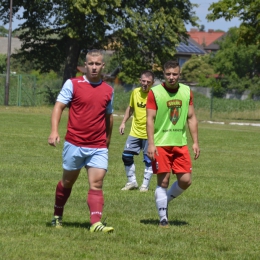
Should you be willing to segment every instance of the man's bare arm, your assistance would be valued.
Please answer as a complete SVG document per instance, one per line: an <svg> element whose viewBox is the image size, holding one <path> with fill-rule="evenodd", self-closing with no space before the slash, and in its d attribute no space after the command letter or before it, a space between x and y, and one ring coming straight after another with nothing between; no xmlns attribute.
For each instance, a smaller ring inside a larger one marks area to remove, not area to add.
<svg viewBox="0 0 260 260"><path fill-rule="evenodd" d="M124 134L125 124L130 117L132 116L134 109L132 107L128 106L125 112L124 117L120 126L119 129L120 134L122 135Z"/></svg>
<svg viewBox="0 0 260 260"><path fill-rule="evenodd" d="M57 101L53 109L51 119L51 133L48 139L48 141L49 145L53 146L57 146L55 145L60 142L60 137L58 132L58 128L62 113L66 106L67 105Z"/></svg>
<svg viewBox="0 0 260 260"><path fill-rule="evenodd" d="M192 105L190 105L189 108L187 121L190 133L193 141L193 145L192 148L195 155L194 158L195 160L198 159L199 155L200 155L200 151L198 137L198 123L197 118L195 114L194 106Z"/></svg>
<svg viewBox="0 0 260 260"><path fill-rule="evenodd" d="M113 124L113 114L106 114L106 136L107 148L109 148L111 138L112 134Z"/></svg>
<svg viewBox="0 0 260 260"><path fill-rule="evenodd" d="M157 150L154 144L154 121L156 114L157 111L156 110L148 109L146 110L147 114L147 121L146 125L148 141L148 145L147 156L152 160L154 160L154 153L158 154Z"/></svg>

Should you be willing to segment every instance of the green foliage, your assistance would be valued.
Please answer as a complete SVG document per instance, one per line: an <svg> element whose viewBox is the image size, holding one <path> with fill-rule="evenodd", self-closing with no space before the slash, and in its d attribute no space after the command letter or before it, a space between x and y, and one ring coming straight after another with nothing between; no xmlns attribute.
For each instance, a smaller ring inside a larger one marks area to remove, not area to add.
<svg viewBox="0 0 260 260"><path fill-rule="evenodd" d="M185 23L190 23L195 27L197 18L192 10L193 6L189 0L177 1L167 1L139 0L135 1L121 0L98 1L94 0L85 1L79 0L72 1L68 0L62 1L58 0L32 1L17 0L13 4L13 15L25 20L19 28L19 38L23 41L22 52L15 55L34 62L34 68L43 72L53 71L59 72L62 64L64 67L63 82L67 79L75 76L80 54L90 49L95 48L103 49L115 41L115 49L118 53L118 64L123 68L120 77L127 83L133 83L139 76L141 69L153 69L154 65L159 66L167 60L173 57L175 53L175 47L182 37L187 37ZM4 23L8 22L9 3L4 0L0 0L0 18ZM20 6L25 10L19 17Z"/></svg>
<svg viewBox="0 0 260 260"><path fill-rule="evenodd" d="M43 104L51 105L55 104L58 95L61 89L62 81L54 71L51 71L48 73L41 74L40 71L35 71L35 70L30 73L35 76L37 80L37 87L38 91L37 94L43 96Z"/></svg>
<svg viewBox="0 0 260 260"><path fill-rule="evenodd" d="M252 44L247 46L241 43L242 44L237 45L237 41L239 38L239 30L236 28L231 28L228 32L226 36L223 40L219 42L220 49L214 56L211 61L214 65L215 72L220 74L222 87L226 89L235 89L239 92L242 92L247 89L251 89L257 92L257 85L253 82L257 82L259 79L260 67L260 63L257 62L256 57L260 51L256 45ZM259 90L260 88L259 84L258 86Z"/></svg>
<svg viewBox="0 0 260 260"><path fill-rule="evenodd" d="M209 8L210 14L206 17L211 21L213 21L222 18L229 20L235 17L239 18L241 23L238 29L233 29L229 31L229 35L224 42L222 46L222 51L218 52L218 56L215 64L218 71L228 76L229 87L235 87L241 91L246 88L251 89L251 94L255 93L259 93L260 89L259 85L253 83L259 81L259 78L254 78L255 76L259 77L260 73L260 15L259 17L260 0L254 0L250 1L244 0L236 0L232 1L228 0L222 0L212 4ZM221 60L226 62L217 62Z"/></svg>
<svg viewBox="0 0 260 260"><path fill-rule="evenodd" d="M260 35L260 23L259 14L260 0L250 0L252 1L244 0L232 0L234 1L226 0L222 0L217 2L210 5L209 10L211 13L207 15L208 20L214 21L220 18L223 18L228 21L236 17L242 22L239 28L239 37L236 42L242 43L246 43L247 45L256 44L259 49ZM258 59L260 56L258 53Z"/></svg>
<svg viewBox="0 0 260 260"><path fill-rule="evenodd" d="M31 71L35 70L35 62L30 60L25 60L20 56L12 55L10 64L11 66L11 70L16 72L18 74L30 74L31 72ZM19 51L18 52L19 54Z"/></svg>
<svg viewBox="0 0 260 260"><path fill-rule="evenodd" d="M258 101L246 100L242 100L228 99L218 98L217 95L214 95L213 102L212 111L215 112L225 113L225 114L222 118L228 119L232 119L232 118L229 113L235 112L236 113L246 111L251 111L253 115L253 111L259 111L260 107L260 102ZM193 92L194 96L194 106L196 110L206 109L206 110L210 111L211 107L211 100L203 95L199 93L195 92ZM247 120L250 119L248 115L244 118L240 115L241 119ZM217 86L214 90L215 91L217 90Z"/></svg>
<svg viewBox="0 0 260 260"><path fill-rule="evenodd" d="M64 228L59 230L53 229L50 225L53 212L55 187L62 175L61 156L67 121L67 109L61 119L60 128L61 142L56 148L48 146L47 139L50 132L50 118L52 107L28 108L0 107L0 141L1 145L0 154L1 159L0 176L1 215L0 258L16 260L26 259L35 260L80 260L93 259L147 260L170 259L182 260L186 259L199 260L225 259L236 260L255 260L260 258L259 245L260 199L258 195L260 178L258 159L260 155L259 144L253 136L259 136L259 127L199 123L201 156L197 161L193 161L193 182L190 188L169 204L168 212L170 224L169 230L158 228L158 217L155 205L154 192L156 185L156 175L152 178L150 191L144 194L137 191L124 192L120 190L126 181L121 155L131 123L128 122L125 135L120 136L118 130L122 117L114 117L114 128L109 153L109 169L104 182L104 195L105 201L103 217L107 223L115 228L115 232L111 235L96 233L92 234L88 231L89 221L88 207L85 200L88 188L86 173L82 170L64 210ZM138 184L142 182L144 165L142 155L135 156ZM175 176L171 175L171 183L175 182Z"/></svg>
<svg viewBox="0 0 260 260"><path fill-rule="evenodd" d="M9 32L4 26L0 26L0 37L7 37L8 36L8 32Z"/></svg>
<svg viewBox="0 0 260 260"><path fill-rule="evenodd" d="M116 69L120 66L118 60L117 54L115 53L112 55L104 55L104 58L105 66L103 70L103 73L106 74L110 74Z"/></svg>
<svg viewBox="0 0 260 260"><path fill-rule="evenodd" d="M181 71L181 75L184 80L191 82L193 81L198 82L202 78L206 78L206 77L214 75L214 71L213 66L212 67L209 63L209 55L199 56L195 55L191 55L193 56L187 61L184 64Z"/></svg>
<svg viewBox="0 0 260 260"><path fill-rule="evenodd" d="M7 65L7 55L5 54L0 54L0 74L2 74L6 71Z"/></svg>
<svg viewBox="0 0 260 260"><path fill-rule="evenodd" d="M251 79L248 83L250 91L250 95L252 99L256 96L260 96L260 78L258 77L253 77L255 78Z"/></svg>
<svg viewBox="0 0 260 260"><path fill-rule="evenodd" d="M131 93L131 91L125 92L123 88L121 87L115 86L114 95L113 106L115 110L124 111L128 107Z"/></svg>
<svg viewBox="0 0 260 260"><path fill-rule="evenodd" d="M205 32L205 25L200 25L199 30L201 32Z"/></svg>
<svg viewBox="0 0 260 260"><path fill-rule="evenodd" d="M239 79L245 77L252 78L255 74L260 73L260 64L257 63L255 57L259 54L260 50L258 52L257 46L253 44L247 46L244 44L237 45L237 41L239 37L239 32L237 28L231 28L228 32L226 36L223 40L219 42L220 49L214 57L213 61L215 70L219 73L227 76L233 79Z"/></svg>
<svg viewBox="0 0 260 260"><path fill-rule="evenodd" d="M38 71L33 70L30 74L10 74L9 95L9 105L22 106L30 106L51 105L55 103L58 94L60 90L62 85L62 81L61 77L54 72L46 73L43 74ZM4 99L3 101L4 93L4 87L0 89L0 104L4 104ZM5 86L5 75L0 76L0 86Z"/></svg>
<svg viewBox="0 0 260 260"><path fill-rule="evenodd" d="M129 83L135 83L139 77L140 71L147 69L152 70L157 66L161 67L166 61L173 58L176 52L175 46L182 40L182 37L187 37L184 21L191 20L194 14L191 10L192 6L189 1L147 1L145 8L141 5L133 9L127 6L126 11L126 17L124 16L118 20L120 27L127 29L119 30L116 34L116 40L119 45L118 49L119 53L119 59L122 70L118 77L124 82Z"/></svg>

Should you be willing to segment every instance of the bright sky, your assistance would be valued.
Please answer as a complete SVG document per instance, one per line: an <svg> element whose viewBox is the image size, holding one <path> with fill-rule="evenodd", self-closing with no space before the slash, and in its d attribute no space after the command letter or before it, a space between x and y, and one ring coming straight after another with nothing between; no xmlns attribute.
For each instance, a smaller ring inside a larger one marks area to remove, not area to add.
<svg viewBox="0 0 260 260"><path fill-rule="evenodd" d="M198 23L205 26L205 31L208 31L209 29L213 29L215 30L220 29L224 31L228 31L229 28L234 27L239 27L240 23L239 19L233 19L230 21L226 21L222 18L217 20L213 22L208 22L206 18L207 14L209 13L208 9L211 3L218 2L217 0L214 1L210 0L196 0L196 2L193 1L195 0L191 0L191 3L198 4L199 6L198 8L194 9L196 12L197 18L198 16L200 20ZM186 28L189 32L192 27L191 25L190 25L186 25Z"/></svg>
<svg viewBox="0 0 260 260"><path fill-rule="evenodd" d="M215 30L220 29L227 32L230 27L239 27L240 23L240 22L237 18L230 21L226 21L222 18L217 20L213 22L207 22L206 17L206 16L209 12L208 9L211 3L216 2L218 1L216 0L215 1L209 0L196 0L196 2L193 1L195 0L191 0L192 3L195 3L199 5L199 7L195 9L196 13L200 20L199 23L200 24L205 26L205 31L208 31L209 29L213 29ZM12 28L13 30L17 28L19 23L21 23L21 21L14 20L12 24ZM186 25L187 30L189 31L192 27L191 25ZM5 29L9 29L9 24L5 25ZM0 20L0 25L2 25L1 21Z"/></svg>

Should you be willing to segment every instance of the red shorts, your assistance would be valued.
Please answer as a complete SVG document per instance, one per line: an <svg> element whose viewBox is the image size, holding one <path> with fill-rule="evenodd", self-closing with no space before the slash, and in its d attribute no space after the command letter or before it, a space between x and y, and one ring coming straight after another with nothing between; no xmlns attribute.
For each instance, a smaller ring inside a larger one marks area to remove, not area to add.
<svg viewBox="0 0 260 260"><path fill-rule="evenodd" d="M188 148L188 146L180 146L182 147L174 146L164 146L162 147L157 147L158 154L158 157L155 153L155 159L152 163L153 172L154 174L167 173L172 171L173 174L187 173L191 173L192 171L192 165L190 156Z"/></svg>

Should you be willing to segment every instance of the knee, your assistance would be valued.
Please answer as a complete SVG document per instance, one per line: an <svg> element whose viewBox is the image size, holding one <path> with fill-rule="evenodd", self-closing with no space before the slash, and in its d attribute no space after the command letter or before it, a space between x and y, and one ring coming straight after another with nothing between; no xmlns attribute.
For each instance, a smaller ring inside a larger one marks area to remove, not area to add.
<svg viewBox="0 0 260 260"><path fill-rule="evenodd" d="M74 181L65 179L62 179L61 182L63 187L66 188L72 188L74 183L76 183Z"/></svg>
<svg viewBox="0 0 260 260"><path fill-rule="evenodd" d="M190 187L192 183L191 179L183 179L185 180L180 180L178 181L178 185L181 189L185 190L189 188Z"/></svg>
<svg viewBox="0 0 260 260"><path fill-rule="evenodd" d="M90 189L95 190L102 190L103 186L103 180L98 180L89 184Z"/></svg>
<svg viewBox="0 0 260 260"><path fill-rule="evenodd" d="M134 155L130 152L124 151L122 155L122 159L124 163L125 166L131 166L134 162Z"/></svg>
<svg viewBox="0 0 260 260"><path fill-rule="evenodd" d="M158 186L162 186L160 187L165 188L167 189L169 185L169 181L163 180L165 181L163 181L159 183L158 182Z"/></svg>
<svg viewBox="0 0 260 260"><path fill-rule="evenodd" d="M169 174L157 174L157 185L163 188L168 188L170 179L169 176Z"/></svg>

